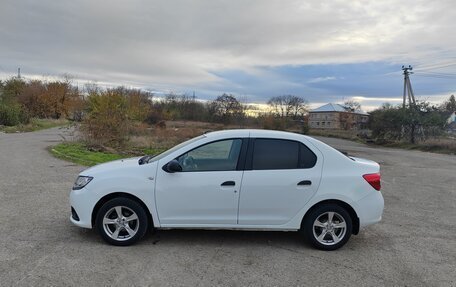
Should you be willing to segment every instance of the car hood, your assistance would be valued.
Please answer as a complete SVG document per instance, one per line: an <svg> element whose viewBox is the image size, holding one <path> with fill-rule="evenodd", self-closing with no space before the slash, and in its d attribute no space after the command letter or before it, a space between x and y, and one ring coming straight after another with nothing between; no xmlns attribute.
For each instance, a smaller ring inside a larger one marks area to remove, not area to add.
<svg viewBox="0 0 456 287"><path fill-rule="evenodd" d="M96 165L85 170L81 172L81 175L90 176L91 176L102 173L110 173L115 172L119 170L139 168L140 166L138 162L138 161L140 157L135 157L133 158L129 158L117 160Z"/></svg>

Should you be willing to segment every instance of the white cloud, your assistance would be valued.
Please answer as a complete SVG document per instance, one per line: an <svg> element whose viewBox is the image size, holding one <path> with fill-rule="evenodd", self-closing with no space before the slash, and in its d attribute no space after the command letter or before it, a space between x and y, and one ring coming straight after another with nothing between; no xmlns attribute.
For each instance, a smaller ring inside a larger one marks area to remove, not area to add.
<svg viewBox="0 0 456 287"><path fill-rule="evenodd" d="M393 103L402 101L402 98L381 97L367 97L359 96L355 96L350 98L353 100L361 103L366 102L391 102Z"/></svg>
<svg viewBox="0 0 456 287"><path fill-rule="evenodd" d="M14 72L17 66L21 66L24 73L57 75L70 72L77 78L161 89L170 89L184 87L204 88L212 84L220 84L220 80L210 72L227 69L253 70L258 66L298 65L309 64L344 63L385 60L401 63L415 62L424 63L443 60L455 56L456 38L454 19L454 2L449 0L429 2L424 0L342 1L264 1L139 1L96 1L92 0L72 1L43 1L5 0L0 10L0 62L2 70ZM330 76L313 81L331 80Z"/></svg>
<svg viewBox="0 0 456 287"><path fill-rule="evenodd" d="M335 78L337 77L328 76L330 77L321 77L313 78L307 81L307 83L316 83L328 81L337 79Z"/></svg>
<svg viewBox="0 0 456 287"><path fill-rule="evenodd" d="M384 103L389 103L395 105L399 105L403 103L403 98L401 97L370 97L355 96L350 98L350 99L358 102L362 105L362 109L366 111L370 111L376 109ZM421 101L427 101L432 104L439 105L443 102L448 100L450 94L456 94L456 92L449 92L451 93L440 94L424 95L416 96L416 100Z"/></svg>

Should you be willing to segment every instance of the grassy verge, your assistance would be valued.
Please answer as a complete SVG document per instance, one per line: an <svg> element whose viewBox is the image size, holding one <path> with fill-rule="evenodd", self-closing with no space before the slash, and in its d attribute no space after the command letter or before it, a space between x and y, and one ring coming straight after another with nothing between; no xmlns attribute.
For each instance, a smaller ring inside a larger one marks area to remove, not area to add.
<svg viewBox="0 0 456 287"><path fill-rule="evenodd" d="M329 137L343 139L349 140L361 143L365 143L366 142L359 137L358 137L356 131L336 130L324 130L310 129L308 133L308 135L312 136L316 136Z"/></svg>
<svg viewBox="0 0 456 287"><path fill-rule="evenodd" d="M0 131L2 131L6 133L29 132L36 131L49 128L69 125L70 121L69 121L65 119L34 119L36 118L29 120L31 121L27 124L21 124L14 126L4 126L0 127Z"/></svg>
<svg viewBox="0 0 456 287"><path fill-rule="evenodd" d="M64 142L49 148L49 150L55 157L72 162L82 165L87 166L91 166L102 163L119 159L131 157L146 154L155 154L159 153L163 151L163 149L145 148L138 148L132 149L126 152L120 153L113 153L89 150L83 143L77 142Z"/></svg>
<svg viewBox="0 0 456 287"><path fill-rule="evenodd" d="M399 148L410 150L417 150L436 153L456 155L456 141L449 143L445 141L441 142L434 140L429 140L424 142L415 144L404 142L395 142L383 144L382 146L390 147Z"/></svg>
<svg viewBox="0 0 456 287"><path fill-rule="evenodd" d="M426 152L430 152L442 154L449 154L456 155L456 140L448 138L432 138L425 141L414 144L409 143L401 141L391 142L385 142L383 143L371 141L372 142L366 142L366 140L358 137L356 131L332 130L321 130L311 129L308 134L312 136L317 136L330 137L344 139L349 140L360 143L365 143L381 147L386 147L399 148L409 150L417 150Z"/></svg>

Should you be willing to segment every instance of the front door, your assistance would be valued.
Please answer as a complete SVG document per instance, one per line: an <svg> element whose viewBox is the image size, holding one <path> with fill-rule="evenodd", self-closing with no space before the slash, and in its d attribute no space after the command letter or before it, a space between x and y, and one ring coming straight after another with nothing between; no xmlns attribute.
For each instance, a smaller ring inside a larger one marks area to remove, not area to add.
<svg viewBox="0 0 456 287"><path fill-rule="evenodd" d="M161 168L166 162L159 162L156 185L156 202L159 219L162 226L201 226L215 224L236 224L237 220L239 193L243 171L238 166L243 139L228 139L205 144L177 157L183 172L168 173Z"/></svg>

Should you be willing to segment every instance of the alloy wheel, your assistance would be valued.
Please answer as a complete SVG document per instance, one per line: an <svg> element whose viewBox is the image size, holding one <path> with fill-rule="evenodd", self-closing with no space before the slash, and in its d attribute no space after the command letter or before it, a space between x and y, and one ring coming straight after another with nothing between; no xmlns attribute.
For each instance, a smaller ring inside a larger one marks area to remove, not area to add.
<svg viewBox="0 0 456 287"><path fill-rule="evenodd" d="M347 229L347 225L343 217L337 212L330 211L322 214L316 218L313 224L313 234L316 240L321 244L329 246L334 245L340 242L344 238Z"/></svg>
<svg viewBox="0 0 456 287"><path fill-rule="evenodd" d="M138 231L139 227L139 219L137 214L131 209L125 206L115 206L106 212L103 218L103 227L106 234L111 238L117 241L125 241L130 239L135 236Z"/></svg>

